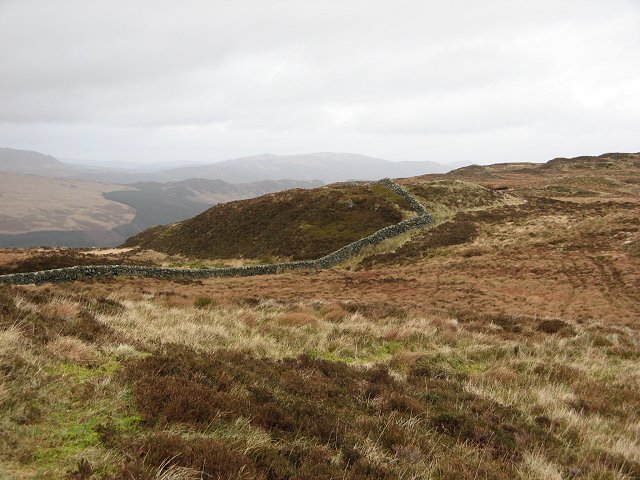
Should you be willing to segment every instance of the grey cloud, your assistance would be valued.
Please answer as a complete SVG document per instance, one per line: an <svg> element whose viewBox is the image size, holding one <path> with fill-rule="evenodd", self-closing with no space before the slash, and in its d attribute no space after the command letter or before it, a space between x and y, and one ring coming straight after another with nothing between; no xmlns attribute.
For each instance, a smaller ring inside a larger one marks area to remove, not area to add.
<svg viewBox="0 0 640 480"><path fill-rule="evenodd" d="M555 149L554 155L592 153L635 145L630 133L640 124L640 64L635 60L640 47L640 4L636 1L542 0L538 2L513 1L355 0L236 0L194 1L2 0L0 8L0 58L0 145L42 150L64 157L104 160L112 159L213 160L259 152L292 153L317 150L350 150L392 159L423 159L470 160L470 141L497 160L508 160L524 149L532 159L542 160Z"/></svg>

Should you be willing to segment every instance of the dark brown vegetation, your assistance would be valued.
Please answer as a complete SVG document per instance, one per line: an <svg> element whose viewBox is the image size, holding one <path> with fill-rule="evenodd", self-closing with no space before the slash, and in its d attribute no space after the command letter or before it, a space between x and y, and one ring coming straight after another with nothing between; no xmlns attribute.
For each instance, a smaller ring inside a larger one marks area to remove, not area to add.
<svg viewBox="0 0 640 480"><path fill-rule="evenodd" d="M358 266L359 269L368 269L382 265L409 264L430 254L436 248L464 244L472 241L478 236L478 230L472 214L466 213L458 213L450 220L429 229L417 233L413 239L394 251L369 256L362 260Z"/></svg>
<svg viewBox="0 0 640 480"><path fill-rule="evenodd" d="M80 249L66 249L47 249L19 250L15 252L7 252L4 256L8 258L0 260L0 275L5 274L19 273L61 268L84 265L98 265L134 264L139 265L151 264L151 262L137 258L132 258L131 254L125 253L121 253L117 255L102 255L98 256L87 253Z"/></svg>
<svg viewBox="0 0 640 480"><path fill-rule="evenodd" d="M189 220L173 225L153 228L129 239L125 245L149 248L169 254L181 254L191 258L230 258L237 257L267 259L273 257L285 257L295 259L314 259L329 253L347 244L403 219L402 210L411 210L404 198L390 191L381 185L355 185L338 184L311 190L297 189L247 200L220 204Z"/></svg>
<svg viewBox="0 0 640 480"><path fill-rule="evenodd" d="M178 436L158 433L134 445L135 454L125 468L142 473L147 467L149 478L166 460L181 466L200 468L214 478L324 479L335 478L393 478L398 471L373 464L363 450L368 441L374 442L382 455L395 456L405 462L428 455L434 444L466 443L484 449L490 457L479 470L482 477L504 478L520 459L525 446L541 449L561 461L563 456L558 440L535 424L530 424L514 410L465 392L461 387L460 380L433 364L419 361L407 366L407 380L395 380L386 367L364 369L304 356L280 361L256 358L239 352L221 351L213 355L201 355L172 344L161 353L130 364L123 376L132 383L135 402L151 431L174 424L190 424L199 432L220 418L230 422L247 417L253 426L268 432L276 442L243 455L216 441L197 439L187 443ZM440 467L438 477L449 478L456 471L478 468L473 462L462 459Z"/></svg>
<svg viewBox="0 0 640 480"><path fill-rule="evenodd" d="M637 366L640 359L640 187L637 155L560 159L545 166L521 164L466 168L447 175L402 180L435 213L436 224L364 254L346 266L327 271L183 282L136 278L122 278L0 289L0 478L143 479L413 479L640 479L640 379ZM16 264L30 255L22 251L2 264Z"/></svg>
<svg viewBox="0 0 640 480"><path fill-rule="evenodd" d="M61 471L70 479L236 478L240 479L425 478L610 478L635 478L640 472L633 430L640 415L640 395L634 368L639 357L637 332L619 326L569 322L561 319L470 313L433 317L393 304L359 303L253 304L220 306L207 302L204 307L166 305L167 295L145 300L92 299L85 294L63 295L56 287L52 290L15 287L0 294L0 386L13 392L0 403L0 419L5 427L0 437L0 474L36 471L56 479ZM26 315L34 315L46 335L33 334L32 325L19 322ZM77 324L85 315L91 322Z"/></svg>

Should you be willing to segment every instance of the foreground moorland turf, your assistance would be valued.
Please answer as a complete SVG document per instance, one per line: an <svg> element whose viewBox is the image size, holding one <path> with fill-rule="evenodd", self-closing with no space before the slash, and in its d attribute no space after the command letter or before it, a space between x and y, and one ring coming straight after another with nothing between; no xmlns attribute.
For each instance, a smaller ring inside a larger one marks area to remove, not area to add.
<svg viewBox="0 0 640 480"><path fill-rule="evenodd" d="M275 302L218 305L211 298L201 297L192 305L181 305L162 295L133 298L74 296L18 287L3 291L0 343L0 441L2 478L228 478L265 479L306 478L637 478L640 473L640 371L640 335L636 330L594 322L577 322L516 316L455 318L382 305L314 302L282 304Z"/></svg>
<svg viewBox="0 0 640 480"><path fill-rule="evenodd" d="M0 287L0 478L143 479L635 479L640 473L640 155L614 155L556 160L543 165L516 164L466 168L447 174L401 180L434 215L435 225L385 241L332 270L244 278L163 281L149 278L115 278L36 286ZM255 263L277 254L279 238L263 237L252 258L232 259L133 249L91 252L76 250L0 251L0 271L6 273L80 264L121 263L196 267ZM317 245L317 229L307 227L299 231L300 245ZM324 213L309 212L307 224L322 220ZM349 205L348 194L335 205Z"/></svg>

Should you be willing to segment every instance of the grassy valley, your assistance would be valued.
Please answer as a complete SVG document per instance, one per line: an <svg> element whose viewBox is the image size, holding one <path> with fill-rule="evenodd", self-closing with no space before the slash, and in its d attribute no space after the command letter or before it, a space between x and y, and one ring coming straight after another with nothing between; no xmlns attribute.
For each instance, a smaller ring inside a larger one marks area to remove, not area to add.
<svg viewBox="0 0 640 480"><path fill-rule="evenodd" d="M115 245L123 240L123 236L113 230L117 227L132 222L136 213L134 209L124 204L109 200L103 196L107 192L118 190L129 190L129 187L103 183L91 182L0 172L0 246L26 247L30 246L51 245L84 246L88 245L101 246Z"/></svg>

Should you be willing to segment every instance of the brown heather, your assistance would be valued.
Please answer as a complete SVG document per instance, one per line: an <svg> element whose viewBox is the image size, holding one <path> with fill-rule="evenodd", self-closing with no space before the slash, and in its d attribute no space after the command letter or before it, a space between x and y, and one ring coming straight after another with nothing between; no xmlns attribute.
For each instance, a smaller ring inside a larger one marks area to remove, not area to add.
<svg viewBox="0 0 640 480"><path fill-rule="evenodd" d="M92 316L110 334L88 343L82 329L46 338L33 337L17 323L4 322L2 337L2 386L1 419L3 425L1 470L7 478L20 478L31 472L47 472L50 477L79 471L81 461L88 462L95 478L220 478L516 478L635 478L640 472L638 433L640 410L640 379L636 365L640 356L640 335L634 329L606 324L520 316L440 315L390 305L262 302L256 305L168 306L163 295L139 300L107 299L120 307ZM4 294L2 306L14 318L59 310L62 304L68 312L92 312L100 302L44 295L22 286ZM41 315L43 324L53 317Z"/></svg>
<svg viewBox="0 0 640 480"><path fill-rule="evenodd" d="M364 185L337 184L310 190L291 190L247 200L219 204L192 219L177 224L161 227L155 227L128 240L125 246L137 246L172 254L181 254L191 258L208 259L214 258L223 259L237 257L272 260L276 258L290 258L294 260L319 258L386 226L395 224L403 219L403 211L411 211L410 207L403 197L378 184Z"/></svg>
<svg viewBox="0 0 640 480"><path fill-rule="evenodd" d="M126 278L0 289L0 478L7 479L300 479L640 479L640 266L639 155L611 155L573 160L558 159L541 166L521 164L463 168L450 174L401 180L434 212L436 225L380 244L337 269L251 278L212 279L197 282ZM4 269L30 258L38 266L61 251L19 251L0 254ZM112 260L181 261L151 252L132 251L105 255Z"/></svg>

